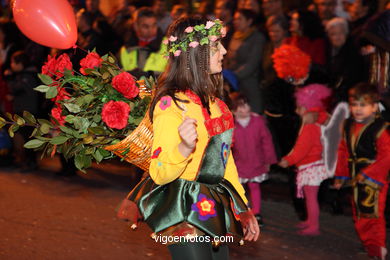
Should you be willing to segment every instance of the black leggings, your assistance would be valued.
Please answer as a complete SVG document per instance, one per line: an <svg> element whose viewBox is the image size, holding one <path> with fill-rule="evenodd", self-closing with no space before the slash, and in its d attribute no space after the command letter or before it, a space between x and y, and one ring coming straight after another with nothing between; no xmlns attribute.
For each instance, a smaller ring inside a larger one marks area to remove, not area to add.
<svg viewBox="0 0 390 260"><path fill-rule="evenodd" d="M225 260L229 259L229 252L227 244L221 245L217 248L212 247L211 243L192 242L187 242L189 243L173 244L168 246L169 251L173 260L183 260L181 259L190 260Z"/></svg>

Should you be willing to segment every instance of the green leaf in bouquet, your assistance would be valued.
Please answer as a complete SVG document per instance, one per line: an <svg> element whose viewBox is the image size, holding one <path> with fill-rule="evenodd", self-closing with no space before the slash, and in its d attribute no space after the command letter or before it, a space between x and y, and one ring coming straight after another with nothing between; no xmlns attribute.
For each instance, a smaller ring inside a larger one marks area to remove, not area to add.
<svg viewBox="0 0 390 260"><path fill-rule="evenodd" d="M90 167L92 163L92 159L90 155L86 155L83 153L82 153L75 156L75 165L77 168L85 173L85 170L83 169Z"/></svg>
<svg viewBox="0 0 390 260"><path fill-rule="evenodd" d="M44 74L39 73L38 76L41 81L46 85L51 85L53 83L53 79L49 76Z"/></svg>
<svg viewBox="0 0 390 260"><path fill-rule="evenodd" d="M0 117L0 129L6 125L6 120L4 118Z"/></svg>
<svg viewBox="0 0 390 260"><path fill-rule="evenodd" d="M103 141L105 137L99 136L95 138L91 143L92 145L101 144Z"/></svg>
<svg viewBox="0 0 390 260"><path fill-rule="evenodd" d="M14 120L17 124L17 125L21 126L25 125L25 120L21 117L19 115L15 114L14 116Z"/></svg>
<svg viewBox="0 0 390 260"><path fill-rule="evenodd" d="M99 148L97 149L104 158L111 156L111 152L108 151L101 148Z"/></svg>
<svg viewBox="0 0 390 260"><path fill-rule="evenodd" d="M51 140L53 138L49 137L37 136L36 139L47 142Z"/></svg>
<svg viewBox="0 0 390 260"><path fill-rule="evenodd" d="M75 117L74 115L68 115L65 117L65 121L72 124L74 123Z"/></svg>
<svg viewBox="0 0 390 260"><path fill-rule="evenodd" d="M82 170L84 166L84 159L83 161L84 155L78 154L80 155L76 155L74 159L74 162L77 169Z"/></svg>
<svg viewBox="0 0 390 260"><path fill-rule="evenodd" d="M104 158L104 157L100 150L102 149L96 149L95 154L94 152L93 156L96 160L97 162L101 162Z"/></svg>
<svg viewBox="0 0 390 260"><path fill-rule="evenodd" d="M111 76L109 72L107 72L107 71L103 73L102 78L104 80L108 79L109 77L110 79L110 75Z"/></svg>
<svg viewBox="0 0 390 260"><path fill-rule="evenodd" d="M48 134L50 131L50 125L43 123L45 124L42 124L39 128L40 131L44 134Z"/></svg>
<svg viewBox="0 0 390 260"><path fill-rule="evenodd" d="M84 137L83 140L84 144L89 144L93 142L94 140L94 136L92 135L88 135Z"/></svg>
<svg viewBox="0 0 390 260"><path fill-rule="evenodd" d="M91 78L88 78L86 81L87 86L89 86L93 87L95 83L95 79Z"/></svg>
<svg viewBox="0 0 390 260"><path fill-rule="evenodd" d="M107 69L112 76L114 77L118 75L120 73L118 71L114 71L111 67L107 67L109 68Z"/></svg>
<svg viewBox="0 0 390 260"><path fill-rule="evenodd" d="M58 92L56 87L50 87L47 91L45 95L46 98L49 99L53 98L57 96Z"/></svg>
<svg viewBox="0 0 390 260"><path fill-rule="evenodd" d="M27 123L31 124L35 124L36 122L36 118L35 120L34 114L33 116L30 112L26 111L23 111L23 117Z"/></svg>
<svg viewBox="0 0 390 260"><path fill-rule="evenodd" d="M13 118L12 114L8 112L5 113L5 114L7 118L13 122L14 121Z"/></svg>
<svg viewBox="0 0 390 260"><path fill-rule="evenodd" d="M56 136L52 138L50 142L51 144L55 144L59 145L64 143L70 138L66 136L58 135L60 136Z"/></svg>
<svg viewBox="0 0 390 260"><path fill-rule="evenodd" d="M30 138L31 138L37 135L38 131L38 128L34 128L34 129L29 137Z"/></svg>
<svg viewBox="0 0 390 260"><path fill-rule="evenodd" d="M87 130L90 124L88 119L76 116L73 120L73 123L76 129L79 129L81 132L86 133Z"/></svg>
<svg viewBox="0 0 390 260"><path fill-rule="evenodd" d="M101 116L97 114L93 116L93 120L95 123L99 123L101 120Z"/></svg>
<svg viewBox="0 0 390 260"><path fill-rule="evenodd" d="M74 135L74 131L73 130L69 128L64 126L61 126L59 127L61 131L65 133L70 135Z"/></svg>
<svg viewBox="0 0 390 260"><path fill-rule="evenodd" d="M96 127L92 127L88 128L88 132L93 133L91 134L104 135L105 133L105 128L100 126Z"/></svg>
<svg viewBox="0 0 390 260"><path fill-rule="evenodd" d="M85 70L89 75L90 73L99 77L102 77L102 74L99 72L95 70L91 69L85 69Z"/></svg>
<svg viewBox="0 0 390 260"><path fill-rule="evenodd" d="M94 147L89 147L85 149L85 154L88 155L93 155L95 152L96 148Z"/></svg>
<svg viewBox="0 0 390 260"><path fill-rule="evenodd" d="M76 104L72 103L70 103L66 102L65 104L64 102L64 106L68 109L69 112L74 113L79 113L81 110L80 106Z"/></svg>
<svg viewBox="0 0 390 260"><path fill-rule="evenodd" d="M38 148L42 146L42 145L46 142L41 140L35 139L33 139L29 141L24 144L24 147L28 149Z"/></svg>
<svg viewBox="0 0 390 260"><path fill-rule="evenodd" d="M140 123L143 119L143 117L139 117L134 119L134 124L139 125Z"/></svg>
<svg viewBox="0 0 390 260"><path fill-rule="evenodd" d="M39 85L39 86L34 88L34 90L39 91L37 92L45 93L51 88L53 88L46 85Z"/></svg>
<svg viewBox="0 0 390 260"><path fill-rule="evenodd" d="M95 98L95 96L91 94L87 94L87 95L81 97L76 100L76 104L80 105L78 106L89 105Z"/></svg>
<svg viewBox="0 0 390 260"><path fill-rule="evenodd" d="M9 126L8 133L11 138L15 137L14 136L14 133L19 129L19 125L15 124L13 124L10 128Z"/></svg>
<svg viewBox="0 0 390 260"><path fill-rule="evenodd" d="M49 120L43 119L38 119L38 123L42 125L43 124L48 124L52 129L53 125Z"/></svg>
<svg viewBox="0 0 390 260"><path fill-rule="evenodd" d="M108 62L112 63L113 64L117 63L116 62L115 58L114 58L111 56L108 57Z"/></svg>

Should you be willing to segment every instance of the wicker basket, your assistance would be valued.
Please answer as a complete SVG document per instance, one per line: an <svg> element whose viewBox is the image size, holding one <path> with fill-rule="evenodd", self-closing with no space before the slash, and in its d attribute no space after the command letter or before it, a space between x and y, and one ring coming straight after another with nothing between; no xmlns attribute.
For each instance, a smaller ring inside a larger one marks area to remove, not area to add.
<svg viewBox="0 0 390 260"><path fill-rule="evenodd" d="M131 134L121 141L113 145L106 146L104 149L112 152L119 157L136 166L146 171L149 169L150 162L151 158L151 153L153 137L153 130L149 115L149 110L147 110L145 116L138 126ZM140 84L140 95L143 99L143 97L152 95L151 91L146 88Z"/></svg>

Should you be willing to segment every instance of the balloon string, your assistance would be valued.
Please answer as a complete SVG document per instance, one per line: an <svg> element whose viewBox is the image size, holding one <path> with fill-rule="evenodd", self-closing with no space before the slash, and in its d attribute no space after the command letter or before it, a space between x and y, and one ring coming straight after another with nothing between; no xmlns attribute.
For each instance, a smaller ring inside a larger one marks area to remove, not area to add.
<svg viewBox="0 0 390 260"><path fill-rule="evenodd" d="M79 49L84 52L88 54L88 51L75 44L75 46L74 44L72 48L74 49L74 54L75 54L77 49Z"/></svg>

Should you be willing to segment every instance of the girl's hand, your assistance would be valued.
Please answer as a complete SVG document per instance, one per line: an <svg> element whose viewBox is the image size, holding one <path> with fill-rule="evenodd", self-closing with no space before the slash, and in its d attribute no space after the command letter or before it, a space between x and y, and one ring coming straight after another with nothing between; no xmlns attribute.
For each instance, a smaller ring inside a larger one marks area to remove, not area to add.
<svg viewBox="0 0 390 260"><path fill-rule="evenodd" d="M244 235L244 240L253 241L257 241L258 238L260 234L260 229L257 221L251 210L248 210L248 211L240 213L239 215L242 227L243 227Z"/></svg>
<svg viewBox="0 0 390 260"><path fill-rule="evenodd" d="M186 117L182 123L178 128L178 131L182 141L179 145L179 150L181 154L185 157L188 157L196 146L197 138L198 136L196 128L196 123L197 123L196 119Z"/></svg>

